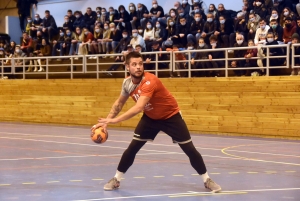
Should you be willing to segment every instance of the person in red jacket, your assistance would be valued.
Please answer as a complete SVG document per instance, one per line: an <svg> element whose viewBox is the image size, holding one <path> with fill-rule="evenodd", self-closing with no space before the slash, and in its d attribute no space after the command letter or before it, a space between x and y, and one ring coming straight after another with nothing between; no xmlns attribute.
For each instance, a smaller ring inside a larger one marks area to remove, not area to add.
<svg viewBox="0 0 300 201"><path fill-rule="evenodd" d="M283 30L283 40L285 44L286 44L292 41L292 36L296 31L296 26L293 26L292 23L292 18L288 17L285 20L285 26Z"/></svg>
<svg viewBox="0 0 300 201"><path fill-rule="evenodd" d="M32 39L28 34L27 32L23 32L22 37L23 35L22 43L21 47L20 47L23 52L26 53L27 56L31 56L29 55L33 52L33 48Z"/></svg>

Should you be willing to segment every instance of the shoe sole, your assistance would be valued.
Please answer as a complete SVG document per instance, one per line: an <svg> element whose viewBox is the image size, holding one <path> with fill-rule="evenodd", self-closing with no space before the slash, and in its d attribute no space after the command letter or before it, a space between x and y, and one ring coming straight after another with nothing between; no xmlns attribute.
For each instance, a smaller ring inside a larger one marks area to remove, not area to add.
<svg viewBox="0 0 300 201"><path fill-rule="evenodd" d="M219 189L210 191L213 193L217 193L221 191L222 189L221 188Z"/></svg>
<svg viewBox="0 0 300 201"><path fill-rule="evenodd" d="M102 188L106 191L111 191L119 189L119 187L115 188L111 189L113 188L104 188L106 187Z"/></svg>

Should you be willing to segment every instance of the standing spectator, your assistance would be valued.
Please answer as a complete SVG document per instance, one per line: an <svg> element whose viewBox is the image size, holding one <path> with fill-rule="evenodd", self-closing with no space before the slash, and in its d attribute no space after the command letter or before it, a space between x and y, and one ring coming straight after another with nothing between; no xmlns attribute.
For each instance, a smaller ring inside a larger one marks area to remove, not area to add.
<svg viewBox="0 0 300 201"><path fill-rule="evenodd" d="M89 30L90 32L94 32L94 26L97 16L96 12L95 11L91 11L93 10L89 7L86 9L86 13L84 15L84 19L85 25Z"/></svg>
<svg viewBox="0 0 300 201"><path fill-rule="evenodd" d="M142 36L139 35L137 30L135 29L133 29L132 32L132 38L130 42L130 43L133 47L135 50L136 45L140 45L141 47L145 49L145 42Z"/></svg>
<svg viewBox="0 0 300 201"><path fill-rule="evenodd" d="M202 32L204 28L205 21L202 19L202 15L200 13L196 12L194 15L194 20L191 25L189 33L190 32L187 37L187 41L196 43L196 41L199 41Z"/></svg>
<svg viewBox="0 0 300 201"><path fill-rule="evenodd" d="M140 26L144 29L146 28L147 17L148 17L149 12L147 8L144 4L138 3L137 6L138 7L137 14L137 20L141 21L140 22Z"/></svg>
<svg viewBox="0 0 300 201"><path fill-rule="evenodd" d="M58 32L57 26L55 20L51 14L50 16L50 11L46 10L45 12L45 16L43 20L43 28L41 29L43 33L43 35L46 35L49 40L50 43L53 39L53 38Z"/></svg>
<svg viewBox="0 0 300 201"><path fill-rule="evenodd" d="M270 23L270 26L269 33L270 31L273 32L274 36L275 36L275 40L279 42L283 42L283 28L278 24L277 20L273 19Z"/></svg>
<svg viewBox="0 0 300 201"><path fill-rule="evenodd" d="M256 31L259 27L260 16L254 13L250 13L249 16L249 20L247 25L248 31L249 29L248 36L248 40L253 40L255 36L256 32Z"/></svg>
<svg viewBox="0 0 300 201"><path fill-rule="evenodd" d="M296 33L296 26L293 26L292 23L292 18L288 17L285 20L285 27L283 29L283 40L285 44L286 44L292 41L292 39L291 39L293 34Z"/></svg>
<svg viewBox="0 0 300 201"><path fill-rule="evenodd" d="M137 17L137 12L135 4L131 3L129 4L130 20L130 21L132 29L137 29L138 26L140 26L140 22Z"/></svg>
<svg viewBox="0 0 300 201"><path fill-rule="evenodd" d="M39 14L35 14L35 17L32 24L31 29L30 27L31 31L30 31L31 33L30 35L34 40L37 36L37 31L39 30L40 26L42 26L43 21L40 17Z"/></svg>
<svg viewBox="0 0 300 201"><path fill-rule="evenodd" d="M233 27L230 21L226 20L224 16L220 16L219 19L219 21L216 32L213 34L215 35L219 38L218 39L220 46L222 43L224 48L229 47L229 38L231 33L232 35L233 31Z"/></svg>
<svg viewBox="0 0 300 201"><path fill-rule="evenodd" d="M242 47L247 47L247 43L244 40L244 36L241 34L237 34L236 39L236 43L234 45L235 48ZM232 60L230 66L233 68L237 68L244 67L245 65L245 60ZM247 50L234 50L234 58L244 58L245 55ZM238 76L245 76L247 71L243 70L234 70L235 75Z"/></svg>
<svg viewBox="0 0 300 201"><path fill-rule="evenodd" d="M75 12L74 14L76 19L75 20L73 24L73 28L75 29L76 27L80 27L81 30L85 25L84 17L81 12L82 11L75 11Z"/></svg>
<svg viewBox="0 0 300 201"><path fill-rule="evenodd" d="M24 25L25 19L29 16L31 16L30 10L31 6L32 5L35 10L38 2L37 0L17 0L17 5L19 18L21 31L24 32L25 30L25 23Z"/></svg>

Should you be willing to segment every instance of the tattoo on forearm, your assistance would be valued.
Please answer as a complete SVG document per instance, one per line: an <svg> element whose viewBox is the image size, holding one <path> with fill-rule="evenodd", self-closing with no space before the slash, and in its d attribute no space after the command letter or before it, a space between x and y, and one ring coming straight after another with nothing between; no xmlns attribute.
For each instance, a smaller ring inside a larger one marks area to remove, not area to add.
<svg viewBox="0 0 300 201"><path fill-rule="evenodd" d="M109 114L114 116L118 115L122 108L122 105L120 104L116 104L115 106L114 104Z"/></svg>

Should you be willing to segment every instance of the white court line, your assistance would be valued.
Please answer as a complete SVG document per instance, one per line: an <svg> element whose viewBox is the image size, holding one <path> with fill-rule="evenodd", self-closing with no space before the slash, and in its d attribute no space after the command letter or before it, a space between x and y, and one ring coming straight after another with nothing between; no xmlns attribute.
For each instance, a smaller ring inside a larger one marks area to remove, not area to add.
<svg viewBox="0 0 300 201"><path fill-rule="evenodd" d="M256 154L267 155L279 156L292 157L300 158L300 156L298 155L291 155L277 154L261 152L242 151L237 150L230 150L228 151L244 153L248 153L252 154L252 153ZM67 136L46 135L45 135L42 136L45 137L43 136L50 137L61 138L74 139L87 140L88 138L71 137ZM0 134L10 135L12 134L28 136L33 136L40 137L40 135L34 134L16 133L14 133L0 132ZM153 143L147 143L147 145L158 146L179 147L177 146L179 145L169 145ZM221 151L222 149L223 148L217 149L213 148L209 148L195 147L198 149L208 150ZM108 140L110 142L118 142L130 144L129 143L128 141L124 141ZM272 143L268 143L268 145L270 144L274 144ZM266 144L262 144L260 145L264 145Z"/></svg>
<svg viewBox="0 0 300 201"><path fill-rule="evenodd" d="M166 194L148 195L135 196L117 197L92 199L78 200L72 200L75 201L93 201L110 200L129 199L137 198L141 198L160 197L174 196L187 195L193 195L197 196L197 194L199 194L218 195L218 193L204 192L193 192L191 193L184 193ZM221 193L231 193L248 192L261 192L280 191L287 191L300 190L300 188L286 188L284 189L263 189L245 190L227 191L221 191Z"/></svg>

